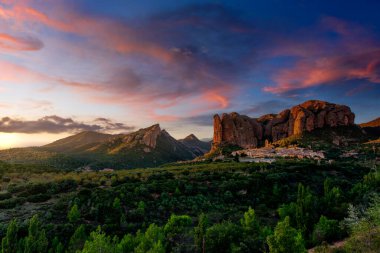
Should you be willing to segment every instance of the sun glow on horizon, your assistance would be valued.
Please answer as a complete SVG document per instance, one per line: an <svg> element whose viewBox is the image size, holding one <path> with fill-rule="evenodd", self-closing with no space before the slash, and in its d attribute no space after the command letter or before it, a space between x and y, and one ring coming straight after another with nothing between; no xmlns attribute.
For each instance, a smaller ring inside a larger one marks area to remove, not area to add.
<svg viewBox="0 0 380 253"><path fill-rule="evenodd" d="M0 149L5 149L13 147L18 144L20 140L18 135L13 133L0 133Z"/></svg>
<svg viewBox="0 0 380 253"><path fill-rule="evenodd" d="M58 134L42 133L31 134L17 133L0 133L0 150L3 149L16 148L36 146L41 146L55 141L59 139L64 138L72 134L68 133L62 133Z"/></svg>

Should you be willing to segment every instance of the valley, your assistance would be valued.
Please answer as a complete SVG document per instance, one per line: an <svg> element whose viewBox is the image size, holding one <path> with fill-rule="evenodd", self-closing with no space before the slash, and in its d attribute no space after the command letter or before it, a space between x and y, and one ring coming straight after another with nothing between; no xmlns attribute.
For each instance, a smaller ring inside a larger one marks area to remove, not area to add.
<svg viewBox="0 0 380 253"><path fill-rule="evenodd" d="M323 121L320 117L308 116L296 117L295 123L277 119L285 113L270 116L270 123L259 124L248 117L235 114L223 117L214 124L214 144L200 141L194 134L177 141L157 124L128 134L109 135L95 132L83 132L40 147L0 150L0 225L0 235L3 239L3 249L13 249L5 252L16 252L17 248L26 248L25 242L37 236L35 244L43 252L87 252L91 248L108 252L228 252L272 252L280 244L287 247L288 252L305 252L307 248L318 252L336 252L327 245L339 242L341 252L361 252L365 247L370 253L378 249L379 235L380 144L377 136L335 112L333 103L325 103L342 121L336 121L327 113L322 113L333 125L310 128L310 122ZM300 132L285 135L278 139L279 123L283 130L296 125ZM323 102L306 102L310 111L311 104L323 109ZM370 243L364 244L360 238L368 236L372 238ZM359 221L368 227L356 227ZM282 237L281 233L288 233L289 237ZM353 115L345 106L348 115ZM30 232L36 226L38 231ZM298 111L304 107L298 105Z"/></svg>

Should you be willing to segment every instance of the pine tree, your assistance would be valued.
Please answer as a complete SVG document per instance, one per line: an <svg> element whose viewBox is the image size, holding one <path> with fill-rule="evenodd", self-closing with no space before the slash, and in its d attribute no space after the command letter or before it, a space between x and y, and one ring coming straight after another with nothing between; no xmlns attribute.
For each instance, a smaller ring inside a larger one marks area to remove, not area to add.
<svg viewBox="0 0 380 253"><path fill-rule="evenodd" d="M43 253L47 251L48 243L44 229L42 229L37 215L34 215L30 220L29 222L28 235L25 239L25 248L24 253Z"/></svg>
<svg viewBox="0 0 380 253"><path fill-rule="evenodd" d="M82 251L80 252L85 253L114 253L118 252L117 244L116 239L112 239L103 232L101 230L100 225L95 232L91 232L89 240L86 241Z"/></svg>
<svg viewBox="0 0 380 253"><path fill-rule="evenodd" d="M69 242L68 251L69 252L75 252L78 250L82 249L87 238L85 230L85 226L82 224L76 229L74 233L71 237Z"/></svg>
<svg viewBox="0 0 380 253"><path fill-rule="evenodd" d="M15 253L17 252L18 236L18 230L19 230L17 222L14 218L9 224L7 228L6 235L2 240L2 253Z"/></svg>
<svg viewBox="0 0 380 253"><path fill-rule="evenodd" d="M207 216L203 213L199 216L198 220L198 224L194 229L194 240L196 248L198 252L205 252L205 239L206 231L209 225L209 220Z"/></svg>
<svg viewBox="0 0 380 253"><path fill-rule="evenodd" d="M76 223L80 218L80 214L77 204L74 204L71 208L67 216L68 220L72 223Z"/></svg>

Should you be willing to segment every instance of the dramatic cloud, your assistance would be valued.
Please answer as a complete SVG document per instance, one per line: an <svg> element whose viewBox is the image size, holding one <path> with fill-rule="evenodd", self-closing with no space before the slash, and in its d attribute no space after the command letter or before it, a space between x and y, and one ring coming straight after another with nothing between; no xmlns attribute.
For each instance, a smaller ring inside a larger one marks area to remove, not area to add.
<svg viewBox="0 0 380 253"><path fill-rule="evenodd" d="M281 40L282 42L278 49L274 49L274 56L281 56L296 57L293 67L287 68L282 68L278 71L275 71L274 78L276 85L264 87L263 91L279 94L288 94L294 91L322 85L330 85L342 83L348 80L363 80L372 83L380 84L380 46L375 38L374 39L370 32L357 25L348 23L338 19L329 17L323 19L319 28L315 31L307 32L303 32L307 40ZM326 35L334 33L333 41Z"/></svg>
<svg viewBox="0 0 380 253"><path fill-rule="evenodd" d="M115 57L114 52L119 53L125 67L120 69L116 64L111 68L99 70L108 74L101 80L90 82L71 78L67 76L58 78L48 76L44 82L57 82L75 90L83 92L89 100L99 103L107 103L124 104L139 107L145 107L148 114L162 116L150 108L161 108L172 109L180 104L187 103L188 113L201 112L217 108L222 109L229 106L231 98L239 89L237 74L247 70L252 59L251 52L251 45L255 41L252 25L238 18L235 12L220 5L194 5L159 14L138 23L117 20L84 13L62 2L57 3L60 7L48 11L46 6L37 4L33 5L28 2L15 4L10 2L0 9L4 19L25 29L32 27L43 27L74 35L78 37L82 47L94 48L96 54L101 53L112 62ZM70 20L76 26L68 25L66 20ZM202 111L198 108L202 103Z"/></svg>
<svg viewBox="0 0 380 253"><path fill-rule="evenodd" d="M103 118L99 118L94 121L94 124L89 124L75 121L70 118L63 118L58 116L52 115L54 116L46 116L37 120L33 121L29 121L9 118L10 117L3 117L0 121L0 132L9 133L25 133L29 134L40 133L56 133L88 131L119 131L123 132L130 131L134 129L134 127L128 126L122 123L115 123L108 119Z"/></svg>
<svg viewBox="0 0 380 253"><path fill-rule="evenodd" d="M27 111L33 115L61 114L68 115L110 115L114 118L130 119L139 127L159 122L170 127L193 123L205 127L212 123L210 119L213 113L235 111L254 116L270 112L277 112L304 99L315 98L329 100L339 99L341 103L351 104L361 96L376 96L380 81L380 48L377 15L368 13L376 3L363 6L368 12L337 13L329 10L333 4L319 3L324 11L302 4L291 4L288 12L279 13L272 8L266 8L274 3L283 6L289 5L284 3L245 1L236 6L227 1L200 1L187 1L151 3L128 1L76 1L0 0L0 85L1 103L12 106L8 108L1 107L9 115L21 115ZM107 131L121 126L116 123L100 119L95 122L81 124ZM322 12L339 17L321 17ZM324 91L335 91L334 96L328 97L332 92ZM355 13L355 18L350 18L351 13ZM342 96L337 98L337 89Z"/></svg>

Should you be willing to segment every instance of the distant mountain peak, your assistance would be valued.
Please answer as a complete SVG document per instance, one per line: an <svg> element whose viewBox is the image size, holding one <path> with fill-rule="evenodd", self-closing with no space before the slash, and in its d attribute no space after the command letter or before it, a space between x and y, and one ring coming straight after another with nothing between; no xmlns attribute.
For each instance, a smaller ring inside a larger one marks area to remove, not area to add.
<svg viewBox="0 0 380 253"><path fill-rule="evenodd" d="M188 135L188 136L184 138L184 140L193 141L199 141L199 139L193 134L192 134Z"/></svg>
<svg viewBox="0 0 380 253"><path fill-rule="evenodd" d="M205 142L198 139L194 134L191 134L189 135L183 139L182 139L178 141L182 143L186 146L191 149L193 153L199 156L200 155L202 155L206 153L210 150L211 146L211 143L209 142Z"/></svg>

